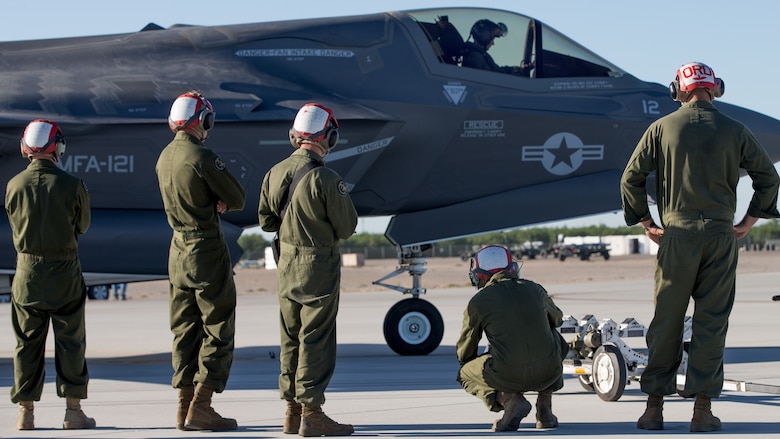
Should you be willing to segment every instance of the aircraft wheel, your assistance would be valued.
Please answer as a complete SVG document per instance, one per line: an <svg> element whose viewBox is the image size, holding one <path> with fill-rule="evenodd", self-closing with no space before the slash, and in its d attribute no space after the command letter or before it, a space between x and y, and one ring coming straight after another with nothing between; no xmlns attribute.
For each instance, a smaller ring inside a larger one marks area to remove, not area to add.
<svg viewBox="0 0 780 439"><path fill-rule="evenodd" d="M627 380L627 371L625 361L622 355L617 347L613 345L602 345L595 351L592 370L592 378L594 389L598 396L605 401L617 401L623 394Z"/></svg>
<svg viewBox="0 0 780 439"><path fill-rule="evenodd" d="M96 300L107 300L109 297L109 285L95 285L93 286L87 286L87 295L89 299Z"/></svg>
<svg viewBox="0 0 780 439"><path fill-rule="evenodd" d="M610 254L607 252L603 252L602 255L604 259L605 260L609 260L610 258Z"/></svg>
<svg viewBox="0 0 780 439"><path fill-rule="evenodd" d="M388 312L384 321L384 337L389 347L398 354L407 356L416 355L427 355L438 347L443 337L444 325L442 317L438 310L428 301L417 298L409 298L396 303Z"/></svg>
<svg viewBox="0 0 780 439"><path fill-rule="evenodd" d="M595 390L592 376L588 375L578 375L578 380L582 387L587 391L594 392Z"/></svg>

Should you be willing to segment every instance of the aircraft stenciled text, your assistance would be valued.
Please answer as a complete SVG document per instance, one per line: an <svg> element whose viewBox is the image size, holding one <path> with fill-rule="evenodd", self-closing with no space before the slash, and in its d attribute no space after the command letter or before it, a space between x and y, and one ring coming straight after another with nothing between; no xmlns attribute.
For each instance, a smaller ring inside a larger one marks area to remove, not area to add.
<svg viewBox="0 0 780 439"><path fill-rule="evenodd" d="M569 80L567 81L557 81L552 85L550 86L550 90L554 91L571 90L596 89L612 88L612 84L606 80Z"/></svg>
<svg viewBox="0 0 780 439"><path fill-rule="evenodd" d="M285 57L289 59L293 59L307 57L324 57L351 58L356 54L350 50L320 49L288 48L286 49L253 49L239 50L235 52L235 56L246 57Z"/></svg>
<svg viewBox="0 0 780 439"><path fill-rule="evenodd" d="M99 157L95 155L65 155L61 157L58 164L60 168L68 172L75 173L134 173L134 155L108 155L103 157Z"/></svg>
<svg viewBox="0 0 780 439"><path fill-rule="evenodd" d="M330 153L328 156L328 161L331 162L342 159L371 152L385 148L394 140L394 136L391 136L368 143Z"/></svg>
<svg viewBox="0 0 780 439"><path fill-rule="evenodd" d="M644 113L647 114L660 115L660 105L658 101L652 100L642 100L643 110Z"/></svg>
<svg viewBox="0 0 780 439"><path fill-rule="evenodd" d="M459 136L462 138L495 138L504 137L507 135L504 131L504 120L465 120L463 126L463 133Z"/></svg>
<svg viewBox="0 0 780 439"><path fill-rule="evenodd" d="M448 101L456 105L462 103L468 93L465 86L459 83L450 83L443 86L443 92Z"/></svg>

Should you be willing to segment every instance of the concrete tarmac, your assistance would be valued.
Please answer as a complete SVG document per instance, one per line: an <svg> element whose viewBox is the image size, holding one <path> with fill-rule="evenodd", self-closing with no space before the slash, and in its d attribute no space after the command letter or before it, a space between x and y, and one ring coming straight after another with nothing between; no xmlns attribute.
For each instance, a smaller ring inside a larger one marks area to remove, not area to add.
<svg viewBox="0 0 780 439"><path fill-rule="evenodd" d="M213 405L221 415L238 419L237 431L212 433L184 432L175 429L176 391L171 388L170 346L172 337L168 327L168 305L165 299L87 302L87 351L90 376L89 398L82 403L83 410L98 422L95 430L62 430L65 402L55 394L52 333L48 339L46 381L43 397L35 406L35 431L14 430L18 407L7 399L13 378L12 360L15 342L10 329L10 304L0 304L0 319L6 328L0 342L0 391L7 401L0 405L0 437L135 438L208 437L296 437L281 433L285 405L278 397L278 306L275 295L243 295L238 297L236 349L228 387L222 394L215 394ZM325 412L338 422L355 424L355 437L467 437L494 436L489 427L501 413L490 413L481 401L463 391L455 380L458 367L454 346L460 331L463 309L474 291L472 288L430 290L425 297L439 309L446 323L443 344L429 356L401 357L386 347L381 328L386 311L404 296L394 291L342 294L338 326L338 364L326 396ZM724 435L728 437L780 437L780 394L726 391L713 404L713 411L724 422L721 433L689 433L693 401L670 395L665 403L665 430L654 432L636 430L636 420L643 413L646 397L633 382L618 401L608 402L585 390L574 376L567 376L564 388L553 395L553 409L561 424L557 429L535 430L534 409L516 432L497 434L501 436L524 435L538 437L623 437L637 434L644 437ZM780 293L780 272L740 275L727 343L725 374L728 379L780 386L780 342L777 330L779 303L770 299ZM622 281L545 285L563 311L578 318L587 313L619 322L630 316L649 326L653 311L651 281ZM626 339L632 347L644 348L644 339ZM533 404L537 395L527 395Z"/></svg>

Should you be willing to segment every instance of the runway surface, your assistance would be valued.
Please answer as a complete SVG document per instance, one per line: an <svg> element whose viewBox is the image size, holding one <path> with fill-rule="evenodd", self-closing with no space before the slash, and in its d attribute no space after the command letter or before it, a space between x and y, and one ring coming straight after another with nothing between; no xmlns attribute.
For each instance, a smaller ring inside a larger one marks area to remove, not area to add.
<svg viewBox="0 0 780 439"><path fill-rule="evenodd" d="M10 305L0 303L0 319L6 328L0 342L0 389L7 403L0 404L0 437L136 438L203 437L297 437L281 434L284 406L278 395L278 306L274 295L241 295L238 300L235 360L226 392L215 395L213 405L221 415L238 419L238 431L214 433L184 432L174 429L176 393L170 386L171 371L167 300L159 299L87 302L87 351L90 376L89 398L81 404L87 414L96 419L98 427L93 430L61 430L65 401L55 396L52 336L48 338L46 381L42 400L35 405L35 431L15 431L17 408L8 397L13 375L12 358L15 343L10 329ZM336 372L326 394L325 412L337 421L355 424L355 437L465 437L494 436L489 427L500 414L488 412L481 401L463 391L455 380L458 366L454 346L460 330L463 308L475 290L468 288L429 290L425 297L439 309L446 323L443 344L429 356L401 357L387 348L381 331L386 311L404 296L394 291L342 294L338 326L338 360ZM780 437L780 394L727 391L713 403L713 412L723 420L723 431L715 433L689 433L693 401L669 396L664 408L666 431L649 432L636 429L636 420L644 410L645 396L633 382L618 401L608 403L582 388L576 377L567 376L564 388L553 395L553 409L561 424L557 429L535 430L534 410L515 433L499 434L541 437L623 437L636 434L644 437L725 435L729 437ZM770 298L780 293L780 272L739 275L737 297L728 335L725 370L726 378L780 387L780 342L777 330L779 303ZM587 313L619 322L630 316L649 326L653 310L651 280L545 285L563 311L578 318ZM644 348L644 340L629 339L631 347ZM537 395L527 395L533 404Z"/></svg>

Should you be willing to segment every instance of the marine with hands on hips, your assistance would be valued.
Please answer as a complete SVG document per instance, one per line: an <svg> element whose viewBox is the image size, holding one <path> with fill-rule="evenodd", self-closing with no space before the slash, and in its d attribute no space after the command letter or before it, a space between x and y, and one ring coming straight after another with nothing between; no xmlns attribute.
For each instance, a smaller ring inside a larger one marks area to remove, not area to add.
<svg viewBox="0 0 780 439"><path fill-rule="evenodd" d="M682 104L679 109L655 121L643 134L625 168L621 181L622 204L627 225L641 223L649 239L659 245L656 264L654 297L655 313L647 333L648 363L642 374L641 390L648 395L646 410L636 423L638 429L659 430L664 428L662 409L664 395L678 393L676 382L678 368L682 360L684 319L691 299L695 302L684 389L679 394L695 398L690 428L693 432L721 431L722 423L711 411L711 399L719 397L723 386L723 361L729 317L734 303L738 254L737 239L746 236L758 218L780 218L777 208L779 177L771 159L748 128L741 123L719 112L712 102L723 95L724 83L707 64L692 62L679 67L670 86L670 96ZM736 195L741 168L745 170L753 182L754 194L745 216L735 225ZM648 207L647 180L655 172L656 194L660 225L654 221Z"/></svg>

